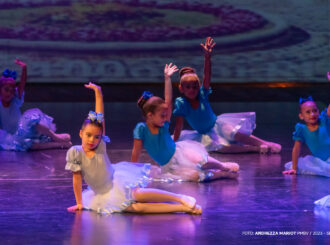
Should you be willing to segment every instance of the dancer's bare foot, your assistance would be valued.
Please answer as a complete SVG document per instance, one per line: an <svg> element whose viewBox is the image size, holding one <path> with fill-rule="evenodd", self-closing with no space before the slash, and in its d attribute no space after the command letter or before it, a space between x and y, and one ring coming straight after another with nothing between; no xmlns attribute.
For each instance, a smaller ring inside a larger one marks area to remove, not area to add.
<svg viewBox="0 0 330 245"><path fill-rule="evenodd" d="M234 162L222 162L222 165L227 169L230 171L236 172L239 171L240 168L238 164Z"/></svg>

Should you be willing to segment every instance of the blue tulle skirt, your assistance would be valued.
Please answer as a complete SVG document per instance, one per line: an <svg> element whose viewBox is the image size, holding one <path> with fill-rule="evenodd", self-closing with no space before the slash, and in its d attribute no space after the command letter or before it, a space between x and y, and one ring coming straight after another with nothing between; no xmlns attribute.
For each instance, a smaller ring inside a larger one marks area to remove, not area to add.
<svg viewBox="0 0 330 245"><path fill-rule="evenodd" d="M114 170L111 188L105 192L100 192L97 190L88 189L83 191L82 198L83 204L85 208L104 214L110 214L116 212L121 212L125 210L130 205L135 202L133 194L133 190L137 188L142 188L147 187L151 179L149 177L151 168L150 164L144 164L141 166L136 165L130 162L119 162L119 163L111 165Z"/></svg>
<svg viewBox="0 0 330 245"><path fill-rule="evenodd" d="M196 141L202 143L205 147L207 151L217 151L226 146L238 143L234 139L236 133L239 132L244 134L251 135L253 131L256 127L256 116L255 112L244 112L242 113L227 113L219 115L213 128L209 132L205 134L201 134L194 130L183 130L180 136L179 141L190 140Z"/></svg>
<svg viewBox="0 0 330 245"><path fill-rule="evenodd" d="M36 129L36 125L39 124L44 126L55 132L57 128L53 122L53 118L45 114L38 108L33 108L35 109L30 109L24 112L19 121L18 128L15 134L10 134L5 131L0 129L0 149L2 150L25 151L31 148L34 143L44 143L52 140L48 137L38 133Z"/></svg>
<svg viewBox="0 0 330 245"><path fill-rule="evenodd" d="M312 175L317 175L321 176L330 177L330 158L325 161L319 158L309 155L308 155L304 157L300 157L298 160L297 170L297 174ZM285 164L285 169L288 170L292 169L292 162L289 162Z"/></svg>

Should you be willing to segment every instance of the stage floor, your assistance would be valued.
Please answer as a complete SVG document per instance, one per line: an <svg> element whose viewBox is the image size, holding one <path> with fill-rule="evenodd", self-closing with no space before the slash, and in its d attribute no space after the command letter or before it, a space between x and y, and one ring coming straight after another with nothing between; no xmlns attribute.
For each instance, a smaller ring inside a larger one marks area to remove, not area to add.
<svg viewBox="0 0 330 245"><path fill-rule="evenodd" d="M65 209L75 203L72 187L72 174L64 170L66 150L51 150L27 152L0 152L0 244L169 244L329 244L326 240L330 240L330 210L316 210L313 202L329 194L330 179L325 177L307 176L283 176L282 172L284 164L290 160L292 143L291 134L297 119L297 102L265 103L213 103L216 112L257 111L257 128L254 135L283 144L282 154L262 155L253 153L243 154L211 154L221 161L236 161L242 166L238 180L221 180L208 183L153 183L152 186L194 196L203 208L203 214L199 216L184 214L172 214L150 215L127 214L101 215L86 211L69 214ZM108 145L108 153L112 162L125 161L130 159L132 140L132 130L141 117L134 103L106 103L106 117L107 133L113 142ZM93 103L26 103L23 110L37 106L47 113L55 117L59 132L69 132L72 136L74 144L79 144L78 131L84 117L93 107ZM151 162L149 158L144 152L141 161Z"/></svg>

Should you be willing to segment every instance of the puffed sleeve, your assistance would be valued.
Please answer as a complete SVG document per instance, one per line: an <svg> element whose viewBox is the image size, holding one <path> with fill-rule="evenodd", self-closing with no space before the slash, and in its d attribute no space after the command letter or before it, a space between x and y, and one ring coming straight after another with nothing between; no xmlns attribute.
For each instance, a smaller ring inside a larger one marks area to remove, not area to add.
<svg viewBox="0 0 330 245"><path fill-rule="evenodd" d="M327 114L327 107L326 109L322 111L319 118L321 122L325 123L327 126L328 127L330 127L330 118Z"/></svg>
<svg viewBox="0 0 330 245"><path fill-rule="evenodd" d="M185 112L187 111L186 108L184 99L181 97L177 97L179 98L176 98L174 105L173 115L178 116L184 116L188 113Z"/></svg>
<svg viewBox="0 0 330 245"><path fill-rule="evenodd" d="M300 123L297 123L295 127L295 131L293 133L293 140L296 141L300 141L304 143L305 142L303 132L304 125Z"/></svg>
<svg viewBox="0 0 330 245"><path fill-rule="evenodd" d="M212 90L210 86L209 89L206 89L203 85L200 90L200 96L203 98L208 99L209 96L212 92Z"/></svg>
<svg viewBox="0 0 330 245"><path fill-rule="evenodd" d="M70 170L74 172L81 171L82 158L81 154L82 152L81 146L72 146L68 151L66 157L66 162L65 170Z"/></svg>
<svg viewBox="0 0 330 245"><path fill-rule="evenodd" d="M140 123L137 124L133 132L133 135L134 139L139 139L143 140L144 138L144 131L146 126L145 123L140 122Z"/></svg>

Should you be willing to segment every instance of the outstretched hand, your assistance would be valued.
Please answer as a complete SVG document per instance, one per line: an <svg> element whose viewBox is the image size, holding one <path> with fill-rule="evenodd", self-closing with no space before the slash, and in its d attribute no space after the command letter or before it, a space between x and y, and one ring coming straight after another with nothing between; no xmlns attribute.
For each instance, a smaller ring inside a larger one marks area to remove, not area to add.
<svg viewBox="0 0 330 245"><path fill-rule="evenodd" d="M83 210L83 205L81 204L77 204L79 205L75 205L68 208L67 209L68 212L74 212L79 210Z"/></svg>
<svg viewBox="0 0 330 245"><path fill-rule="evenodd" d="M22 67L26 67L26 64L17 58L15 59L15 63Z"/></svg>
<svg viewBox="0 0 330 245"><path fill-rule="evenodd" d="M171 62L170 64L166 64L164 70L164 75L168 77L171 77L174 73L178 71L178 70L177 66L172 64Z"/></svg>
<svg viewBox="0 0 330 245"><path fill-rule="evenodd" d="M297 173L297 171L293 169L288 170L284 171L281 173L288 175L296 175Z"/></svg>
<svg viewBox="0 0 330 245"><path fill-rule="evenodd" d="M95 92L100 91L101 91L101 87L91 82L88 83L90 84L87 84L83 85L87 88L94 90Z"/></svg>
<svg viewBox="0 0 330 245"><path fill-rule="evenodd" d="M206 54L211 54L212 52L213 47L216 45L216 44L213 39L214 38L208 37L207 37L204 45L203 43L199 44L201 45L203 49Z"/></svg>

